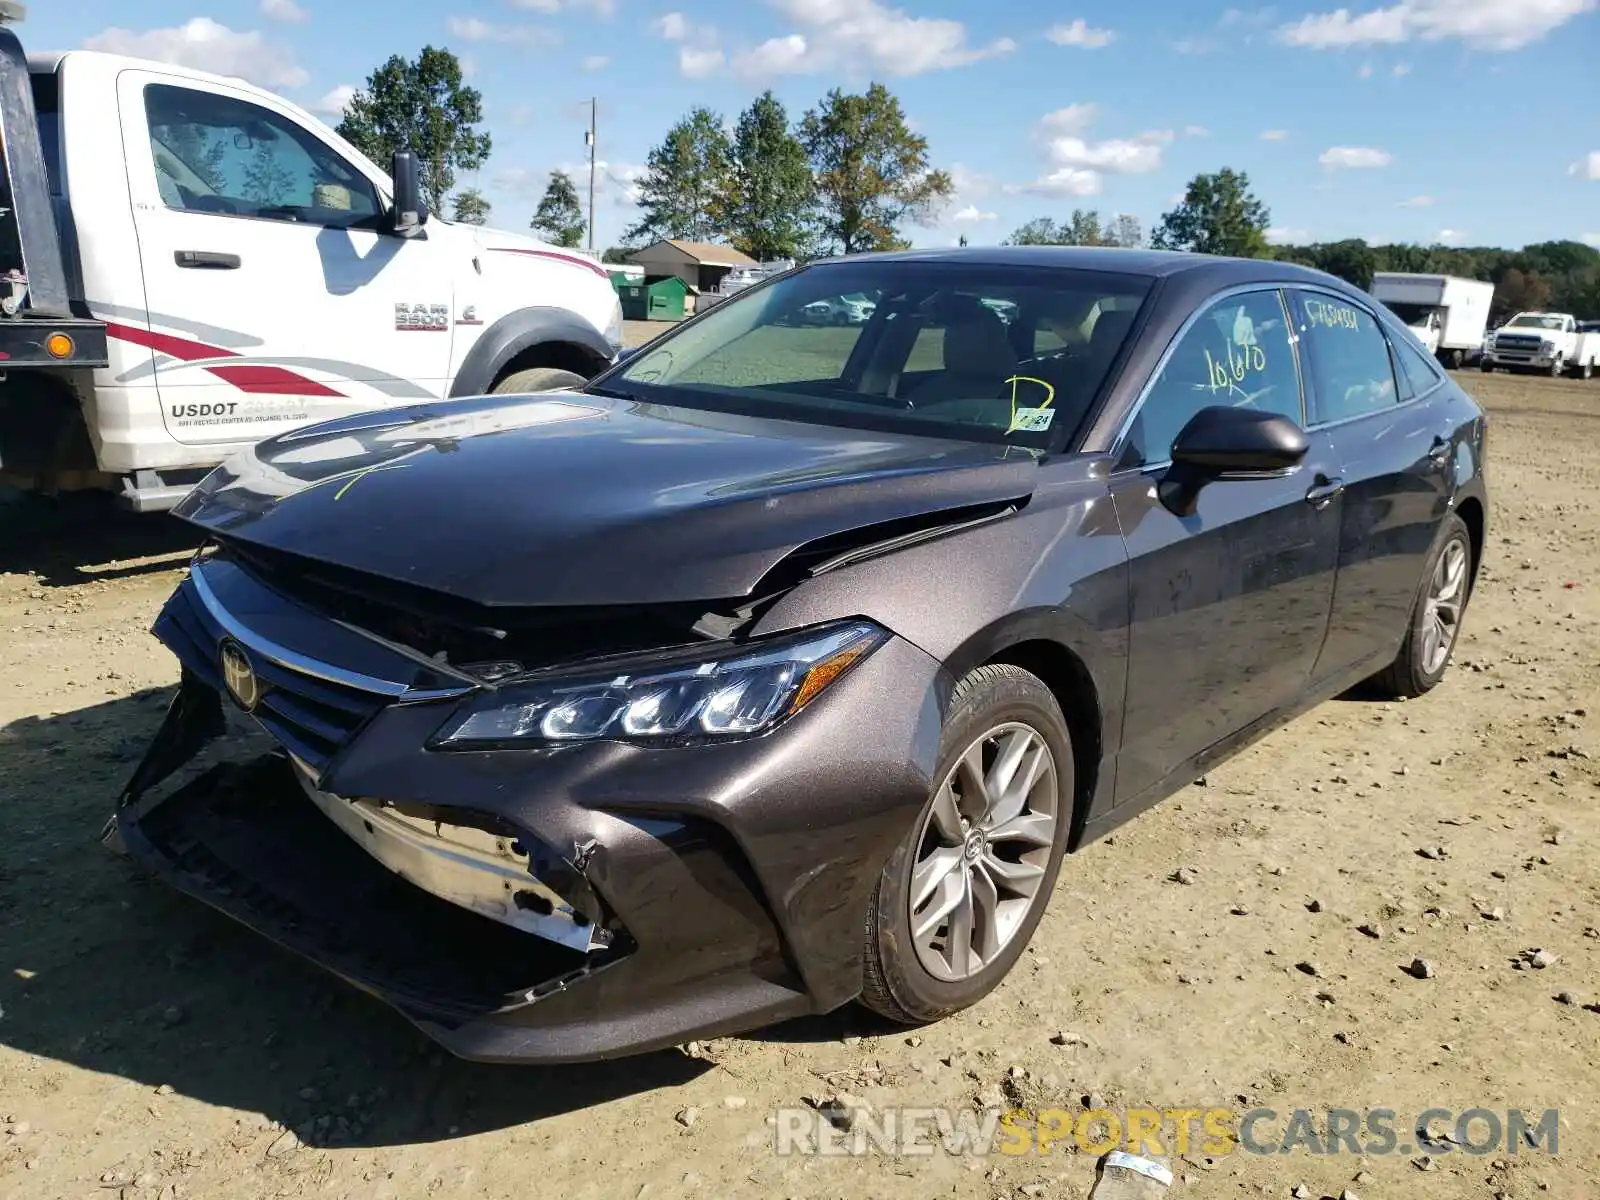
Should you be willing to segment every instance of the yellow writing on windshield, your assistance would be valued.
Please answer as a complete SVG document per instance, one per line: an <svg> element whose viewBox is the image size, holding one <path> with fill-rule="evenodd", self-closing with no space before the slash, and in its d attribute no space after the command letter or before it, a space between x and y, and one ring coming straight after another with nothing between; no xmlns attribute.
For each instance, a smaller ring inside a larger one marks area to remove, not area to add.
<svg viewBox="0 0 1600 1200"><path fill-rule="evenodd" d="M1209 348L1204 350L1208 370L1210 391L1214 394L1221 391L1246 395L1239 385L1252 374L1264 372L1267 366L1267 359L1264 350L1258 345L1236 345L1229 344L1222 362L1214 358Z"/></svg>
<svg viewBox="0 0 1600 1200"><path fill-rule="evenodd" d="M1049 382L1037 378L1017 375L1008 378L1005 382L1011 384L1011 415L1006 434L1025 428L1018 420L1018 385L1023 382L1036 384L1045 390L1045 398L1041 403L1022 410L1024 414L1037 414L1049 408L1055 396L1055 389ZM1034 430L1049 427L1047 422L1041 426L1035 417L1027 423L1026 427Z"/></svg>
<svg viewBox="0 0 1600 1200"><path fill-rule="evenodd" d="M1359 330L1361 328L1357 311L1352 307L1334 304L1308 298L1304 303L1307 316L1312 325L1333 329Z"/></svg>

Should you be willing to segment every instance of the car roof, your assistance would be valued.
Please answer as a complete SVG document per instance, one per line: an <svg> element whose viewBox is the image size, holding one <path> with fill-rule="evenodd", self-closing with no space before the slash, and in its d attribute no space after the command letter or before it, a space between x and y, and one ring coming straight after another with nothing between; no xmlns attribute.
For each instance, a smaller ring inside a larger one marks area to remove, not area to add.
<svg viewBox="0 0 1600 1200"><path fill-rule="evenodd" d="M1221 286L1258 282L1304 282L1350 290L1350 285L1332 275L1291 262L1265 259L1252 259L1173 251L1084 246L989 246L878 252L821 259L815 266L870 260L885 262L966 264L970 265L1042 267L1066 270L1102 271L1158 278L1186 275L1191 282Z"/></svg>

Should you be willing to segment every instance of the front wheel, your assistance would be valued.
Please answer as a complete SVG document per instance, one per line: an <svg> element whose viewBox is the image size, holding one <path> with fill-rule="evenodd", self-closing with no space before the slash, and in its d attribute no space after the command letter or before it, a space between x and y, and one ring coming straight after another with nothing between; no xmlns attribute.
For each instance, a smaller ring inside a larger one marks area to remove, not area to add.
<svg viewBox="0 0 1600 1200"><path fill-rule="evenodd" d="M1549 374L1551 378L1559 378L1564 374L1565 368L1564 359L1558 356L1553 361L1549 369Z"/></svg>
<svg viewBox="0 0 1600 1200"><path fill-rule="evenodd" d="M935 1021L979 1001L1002 982L1028 943L1046 907L1058 873L1071 824L1075 777L1070 735L1055 696L1038 677L1013 665L993 664L974 669L954 689L931 796L883 870L866 919L862 1004L894 1021L911 1024Z"/></svg>
<svg viewBox="0 0 1600 1200"><path fill-rule="evenodd" d="M1481 373L1493 373L1495 368L1493 362L1486 358L1481 360L1479 365Z"/></svg>
<svg viewBox="0 0 1600 1200"><path fill-rule="evenodd" d="M1431 690L1442 680L1450 661L1472 587L1473 555L1470 536L1465 524L1455 512L1445 516L1441 539L1427 559L1406 635L1394 662L1372 681L1387 695L1413 699Z"/></svg>
<svg viewBox="0 0 1600 1200"><path fill-rule="evenodd" d="M525 394L583 387L587 381L584 377L573 372L555 368L542 367L522 370L512 373L497 381L491 389L491 394Z"/></svg>

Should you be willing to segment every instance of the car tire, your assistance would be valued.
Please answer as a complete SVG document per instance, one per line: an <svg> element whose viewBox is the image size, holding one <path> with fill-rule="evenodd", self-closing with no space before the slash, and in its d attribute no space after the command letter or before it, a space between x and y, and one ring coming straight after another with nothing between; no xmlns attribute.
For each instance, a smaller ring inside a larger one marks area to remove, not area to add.
<svg viewBox="0 0 1600 1200"><path fill-rule="evenodd" d="M526 369L514 372L497 381L491 389L491 394L523 394L582 387L588 382L582 375L562 369L543 367Z"/></svg>
<svg viewBox="0 0 1600 1200"><path fill-rule="evenodd" d="M1473 587L1474 567L1471 538L1465 523L1454 512L1446 515L1438 542L1426 560L1404 640L1394 661L1371 682L1384 694L1397 698L1416 698L1431 690L1443 679L1450 663ZM1436 640L1430 636L1430 625L1437 618L1448 628L1442 657L1438 653ZM1459 576L1458 585L1452 594L1448 581ZM1453 605L1454 619L1445 619Z"/></svg>
<svg viewBox="0 0 1600 1200"><path fill-rule="evenodd" d="M1486 360L1481 360L1479 365L1481 373L1493 373L1495 368L1493 362Z"/></svg>
<svg viewBox="0 0 1600 1200"><path fill-rule="evenodd" d="M1552 362L1547 372L1551 378L1561 378L1565 372L1565 364L1562 357L1557 356Z"/></svg>
<svg viewBox="0 0 1600 1200"><path fill-rule="evenodd" d="M862 1005L902 1025L933 1022L978 1002L1005 978L1030 940L1053 891L1071 826L1075 776L1070 734L1056 697L1038 677L1012 664L990 664L971 671L954 689L943 731L934 786L910 831L885 864L866 916ZM963 894L950 916L965 911L971 951L959 956L953 948L954 918L929 930L927 941L944 940L945 949L919 944L913 926L912 884L920 878L934 885L920 912L927 919L952 895ZM1009 750L1022 758L1018 771L1038 769L1034 783L1020 796L1002 794L999 813L987 805L962 763L974 760L990 782L1001 754ZM935 973L943 956L966 959L965 968ZM948 826L952 805L961 816L960 832ZM1025 868L1032 880L1006 884L1002 871L1020 879ZM984 835L989 828L1009 831L991 843ZM1049 753L1044 766L1036 756L1041 746ZM1032 886L1025 901L1014 891Z"/></svg>

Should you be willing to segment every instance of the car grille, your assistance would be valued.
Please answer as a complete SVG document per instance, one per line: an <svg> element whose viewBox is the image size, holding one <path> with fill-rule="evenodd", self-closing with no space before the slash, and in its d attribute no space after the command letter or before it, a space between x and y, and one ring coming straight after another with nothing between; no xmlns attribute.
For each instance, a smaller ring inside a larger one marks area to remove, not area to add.
<svg viewBox="0 0 1600 1200"><path fill-rule="evenodd" d="M1543 340L1535 337L1517 336L1503 336L1496 339L1494 349L1498 351L1507 351L1515 353L1535 353L1540 350Z"/></svg>
<svg viewBox="0 0 1600 1200"><path fill-rule="evenodd" d="M273 738L320 775L331 760L386 702L386 697L362 689L320 678L250 651L250 662L263 688L253 715ZM185 580L158 618L154 631L192 674L225 695L219 664L219 646L225 632L197 597L193 583Z"/></svg>

